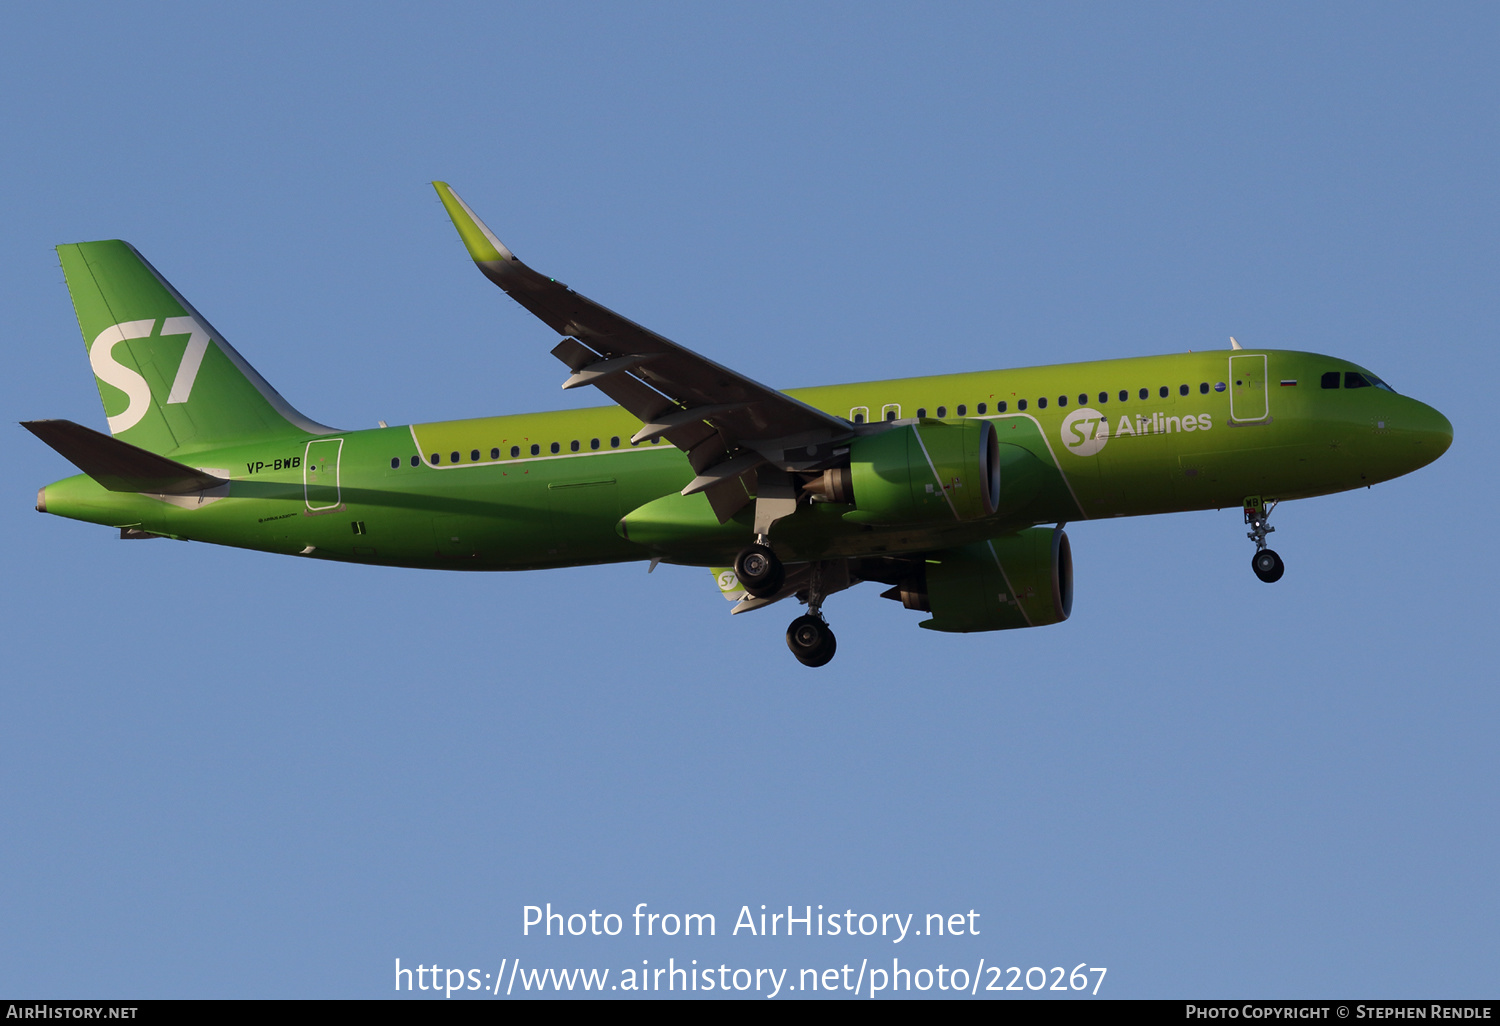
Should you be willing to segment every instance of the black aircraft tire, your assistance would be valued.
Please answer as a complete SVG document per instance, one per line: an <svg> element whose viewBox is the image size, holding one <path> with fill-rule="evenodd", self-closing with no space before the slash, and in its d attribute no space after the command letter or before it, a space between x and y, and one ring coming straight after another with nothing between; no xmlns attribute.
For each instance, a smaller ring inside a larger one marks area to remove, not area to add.
<svg viewBox="0 0 1500 1026"><path fill-rule="evenodd" d="M794 620L788 628L786 638L789 648L801 664L811 667L820 667L830 662L836 651L836 638L826 623L818 617L803 615Z"/></svg>
<svg viewBox="0 0 1500 1026"><path fill-rule="evenodd" d="M768 598L779 592L785 580L784 566L769 547L754 543L741 551L735 560L734 567L737 578L751 596L758 598Z"/></svg>
<svg viewBox="0 0 1500 1026"><path fill-rule="evenodd" d="M1252 570L1260 581L1267 583L1273 583L1281 579L1285 570L1284 562L1274 550L1265 549L1256 553L1252 558Z"/></svg>

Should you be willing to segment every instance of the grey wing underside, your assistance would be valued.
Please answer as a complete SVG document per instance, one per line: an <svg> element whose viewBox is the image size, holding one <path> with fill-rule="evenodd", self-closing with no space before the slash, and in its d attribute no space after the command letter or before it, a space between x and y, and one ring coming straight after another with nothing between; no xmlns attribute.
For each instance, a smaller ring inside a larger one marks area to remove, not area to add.
<svg viewBox="0 0 1500 1026"><path fill-rule="evenodd" d="M551 351L572 371L563 388L592 385L643 422L632 443L662 437L686 454L697 477L683 489L685 495L702 490L722 523L750 502L756 490L756 471L768 465L785 470L816 470L831 459L837 446L856 433L851 422L810 406L691 351L585 297L519 261L444 183L433 183L477 266L488 278L531 313L565 338Z"/></svg>

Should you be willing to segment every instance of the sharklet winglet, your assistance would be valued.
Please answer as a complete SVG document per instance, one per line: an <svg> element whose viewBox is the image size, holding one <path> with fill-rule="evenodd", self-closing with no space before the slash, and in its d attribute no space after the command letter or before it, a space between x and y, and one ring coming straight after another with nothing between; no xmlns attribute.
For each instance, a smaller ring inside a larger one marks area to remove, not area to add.
<svg viewBox="0 0 1500 1026"><path fill-rule="evenodd" d="M485 264L516 259L514 255L477 216L446 182L434 181L433 185L472 259L483 268Z"/></svg>

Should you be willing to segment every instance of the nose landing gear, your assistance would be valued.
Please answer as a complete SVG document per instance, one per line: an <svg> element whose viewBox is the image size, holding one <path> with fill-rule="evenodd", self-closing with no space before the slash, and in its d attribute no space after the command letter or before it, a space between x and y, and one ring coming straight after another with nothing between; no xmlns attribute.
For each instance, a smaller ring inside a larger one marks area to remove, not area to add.
<svg viewBox="0 0 1500 1026"><path fill-rule="evenodd" d="M1266 583L1273 583L1282 577L1285 569L1284 562L1276 552L1267 548L1255 554L1252 559L1252 570L1260 580Z"/></svg>
<svg viewBox="0 0 1500 1026"><path fill-rule="evenodd" d="M1267 547L1266 536L1276 530L1268 524L1269 517L1278 502L1274 500L1265 503L1259 495L1245 498L1244 509L1244 522L1252 528L1246 536L1256 544L1256 551L1251 560L1252 570L1260 581L1272 584L1282 578L1286 565L1277 553Z"/></svg>

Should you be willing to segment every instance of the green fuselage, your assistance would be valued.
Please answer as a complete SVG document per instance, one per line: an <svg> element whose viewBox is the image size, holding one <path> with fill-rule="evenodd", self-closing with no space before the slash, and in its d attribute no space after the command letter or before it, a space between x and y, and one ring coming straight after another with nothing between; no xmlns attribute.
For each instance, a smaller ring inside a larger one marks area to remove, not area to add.
<svg viewBox="0 0 1500 1026"><path fill-rule="evenodd" d="M1452 441L1451 425L1436 409L1381 387L1343 387L1350 374L1373 377L1349 362L1309 353L1255 350L1162 356L808 388L788 393L810 405L878 429L886 420L984 418L993 422L1000 441L1026 448L1046 469L1046 479L1021 505L978 520L894 527L850 521L847 504L808 503L776 526L775 545L786 561L938 550L1039 524L1237 506L1248 497L1291 499L1357 488L1408 473L1436 459ZM174 453L173 459L232 479L226 493L163 497L108 491L84 475L45 487L38 507L62 516L165 536L275 552L385 565L476 570L526 569L646 559L709 565L726 564L753 537L751 508L721 526L706 507L684 503L680 523L632 530L631 511L680 491L695 476L684 455L667 444L629 444L640 422L617 406L413 425L324 435L290 432L283 437Z"/></svg>

